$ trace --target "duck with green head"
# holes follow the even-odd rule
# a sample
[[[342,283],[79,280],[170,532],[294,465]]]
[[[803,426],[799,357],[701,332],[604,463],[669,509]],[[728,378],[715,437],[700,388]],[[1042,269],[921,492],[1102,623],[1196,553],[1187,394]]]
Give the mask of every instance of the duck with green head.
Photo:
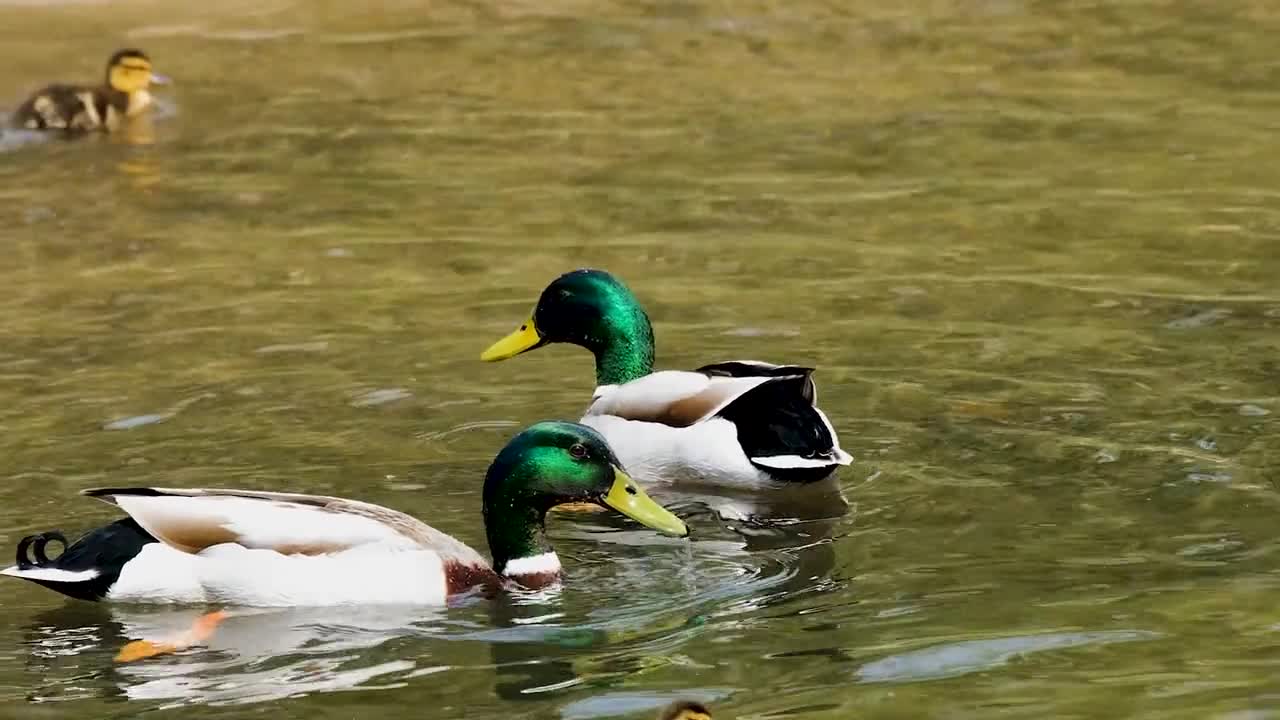
[[[649,498],[626,473],[603,437],[590,428],[576,423],[546,422],[534,425],[511,440],[490,464],[483,486],[483,516],[492,562],[461,542],[403,513],[369,503],[332,497],[236,490],[136,488],[87,490],[85,494],[117,505],[131,516],[89,533],[70,546],[57,531],[28,537],[19,542],[17,564],[1,571],[79,599],[143,602],[210,602],[240,606],[323,606],[349,604],[444,604],[449,597],[479,588],[541,588],[558,582],[561,564],[547,540],[544,525],[546,512],[559,503],[595,503],[661,532],[683,537],[689,533],[683,522]],[[67,547],[52,560],[44,552],[50,541]]]
[[[595,356],[597,387],[582,422],[600,431],[636,478],[647,482],[682,479],[747,488],[810,483],[830,478],[838,467],[853,460],[839,445],[835,431],[817,404],[812,368],[744,360],[715,363],[690,371],[654,371],[654,338],[649,318],[634,295],[620,280],[603,270],[581,269],[559,276],[543,291],[529,320],[481,354],[482,361],[499,361],[555,342],[583,346]]]
[[[115,130],[127,118],[135,117],[151,106],[153,101],[149,91],[150,85],[168,83],[167,78],[153,73],[151,60],[143,51],[131,48],[117,51],[108,59],[104,81],[101,85],[51,84],[37,91],[17,109],[12,119],[14,127],[32,130],[59,130],[71,132],[84,132],[100,130]]]

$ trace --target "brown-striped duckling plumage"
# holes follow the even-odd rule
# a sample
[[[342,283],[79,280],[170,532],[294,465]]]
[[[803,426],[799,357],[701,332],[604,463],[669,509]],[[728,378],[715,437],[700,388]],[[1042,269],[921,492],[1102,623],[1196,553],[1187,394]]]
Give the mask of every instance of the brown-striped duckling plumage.
[[[39,90],[18,108],[13,117],[14,127],[32,130],[59,130],[75,132],[110,131],[119,127],[124,119],[139,115],[150,107],[152,100],[149,89],[153,83],[160,84],[168,80],[153,73],[151,59],[139,49],[123,49],[116,52],[109,58],[103,83],[99,85],[52,84]]]
[[[658,716],[658,720],[713,720],[710,711],[704,704],[693,701],[677,701],[663,709]]]

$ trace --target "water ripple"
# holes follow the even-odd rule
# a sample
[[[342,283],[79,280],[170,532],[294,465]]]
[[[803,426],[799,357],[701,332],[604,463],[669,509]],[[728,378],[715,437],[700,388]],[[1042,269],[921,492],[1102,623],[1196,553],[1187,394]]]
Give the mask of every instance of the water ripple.
[[[1151,640],[1161,637],[1159,633],[1135,630],[1057,633],[1016,636],[951,643],[886,657],[862,666],[855,672],[860,681],[869,683],[892,682],[907,682],[945,678],[991,669],[1007,663],[1013,658],[1032,653],[1082,646]]]

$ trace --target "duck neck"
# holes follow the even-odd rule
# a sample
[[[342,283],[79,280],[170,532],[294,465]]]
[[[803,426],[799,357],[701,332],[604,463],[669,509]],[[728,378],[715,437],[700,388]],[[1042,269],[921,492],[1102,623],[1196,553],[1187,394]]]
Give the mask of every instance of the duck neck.
[[[597,385],[613,385],[626,383],[648,375],[653,371],[655,351],[652,328],[649,319],[641,307],[633,299],[628,303],[616,305],[603,315],[599,336],[594,340],[589,348],[595,356],[596,364]]]
[[[560,563],[545,536],[545,514],[548,508],[540,506],[535,496],[525,490],[525,484],[517,474],[494,478],[492,468],[484,489],[483,513],[493,570],[497,573],[529,587],[537,587],[559,579]]]
[[[138,90],[127,94],[128,97],[126,105],[125,114],[131,117],[136,115],[147,109],[152,103],[152,97],[148,90]]]

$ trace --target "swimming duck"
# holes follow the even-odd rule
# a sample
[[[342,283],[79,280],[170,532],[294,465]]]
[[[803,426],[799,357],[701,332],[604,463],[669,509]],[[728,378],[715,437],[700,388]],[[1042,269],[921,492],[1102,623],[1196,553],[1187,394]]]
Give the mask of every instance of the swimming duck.
[[[54,84],[41,89],[19,107],[12,118],[15,127],[33,130],[53,129],[75,131],[115,130],[123,119],[139,115],[153,103],[149,88],[151,84],[164,84],[167,79],[153,73],[151,61],[145,53],[136,49],[122,49],[113,54],[108,61],[105,82],[99,86],[85,86]]]
[[[664,708],[658,715],[658,720],[712,720],[711,713],[705,705],[694,701],[677,701]]]
[[[655,530],[682,537],[689,533],[683,522],[649,498],[626,473],[603,437],[589,427],[573,423],[544,421],[514,436],[490,465],[483,485],[483,514],[492,563],[465,544],[405,514],[373,504],[334,497],[218,489],[112,488],[87,490],[82,493],[116,505],[131,516],[89,533],[51,560],[45,553],[48,542],[66,542],[57,532],[34,535],[19,542],[17,564],[1,571],[79,599],[144,602],[210,602],[242,606],[324,606],[348,604],[445,604],[449,597],[475,589],[540,588],[559,582],[562,565],[545,537],[544,518],[550,507],[565,502],[592,502],[611,509]]]
[[[636,479],[648,482],[678,478],[746,488],[773,487],[782,484],[809,483],[830,477],[838,466],[850,464],[852,458],[840,448],[834,429],[817,404],[812,368],[741,360],[705,365],[694,371],[654,371],[654,341],[651,323],[635,296],[620,280],[603,270],[580,269],[559,276],[543,291],[530,318],[481,354],[482,361],[500,361],[551,343],[563,342],[583,346],[595,355],[597,386],[582,422],[602,432]]]

